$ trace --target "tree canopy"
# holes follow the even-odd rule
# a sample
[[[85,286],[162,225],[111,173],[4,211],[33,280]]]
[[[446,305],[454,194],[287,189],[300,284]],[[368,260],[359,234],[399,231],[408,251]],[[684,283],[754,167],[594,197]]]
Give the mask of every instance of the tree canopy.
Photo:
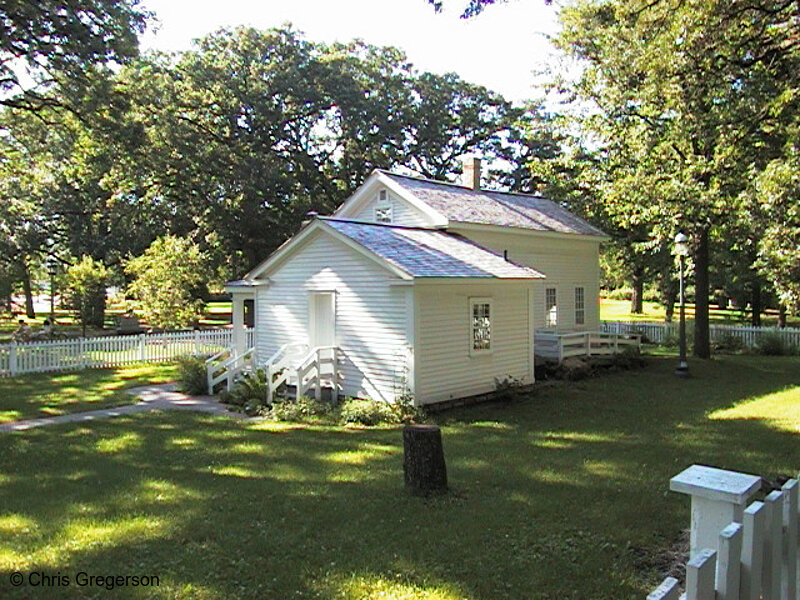
[[[116,271],[118,280],[131,278],[119,268],[132,256],[140,255],[159,235],[191,236],[212,262],[217,279],[238,277],[295,233],[308,211],[331,212],[376,168],[401,169],[442,179],[460,172],[462,155],[469,152],[511,160],[508,169],[497,169],[491,176],[515,186],[530,185],[514,158],[537,149],[522,136],[526,125],[536,120],[538,112],[514,107],[499,95],[451,74],[441,75],[417,71],[400,50],[358,43],[314,44],[289,27],[261,31],[250,28],[220,30],[198,41],[197,48],[172,56],[148,53],[115,70],[99,65],[84,68],[80,84],[58,80],[47,89],[54,102],[29,112],[10,105],[0,112],[0,199],[0,227],[9,232],[7,262],[24,282],[26,269],[50,255],[68,264],[84,254]]]
[[[149,14],[141,8],[139,0],[3,0],[0,4],[0,105],[35,109],[57,103],[57,99],[48,93],[50,87],[58,82],[74,84],[82,79],[86,69],[92,65],[112,62],[124,63],[138,54],[138,34],[143,32]]]
[[[694,0],[689,2],[604,0],[578,2],[563,9],[563,30],[557,41],[561,48],[584,63],[584,71],[576,82],[563,86],[590,110],[579,122],[583,132],[597,142],[598,163],[604,172],[599,190],[603,210],[615,227],[628,231],[641,230],[648,239],[666,244],[679,229],[690,234],[694,248],[696,298],[695,351],[700,357],[709,355],[708,312],[710,248],[719,237],[736,229],[743,235],[749,235],[741,224],[758,222],[762,210],[749,182],[772,160],[781,161],[796,112],[798,30],[792,3]],[[768,275],[774,279],[781,275],[775,270]]]
[[[444,177],[460,171],[460,155],[474,150],[488,156],[502,152],[507,132],[522,114],[500,96],[455,76],[416,72],[403,53],[393,48],[378,48],[358,42],[328,45],[313,43],[289,28],[260,31],[248,28],[219,31],[201,40],[197,49],[183,54],[175,61],[159,55],[146,57],[120,72],[119,84],[132,101],[132,119],[141,126],[146,142],[126,170],[130,189],[139,189],[147,202],[171,207],[175,234],[198,228],[207,247],[228,263],[231,276],[250,268],[295,232],[308,211],[332,212],[374,168],[406,168],[430,177]]]

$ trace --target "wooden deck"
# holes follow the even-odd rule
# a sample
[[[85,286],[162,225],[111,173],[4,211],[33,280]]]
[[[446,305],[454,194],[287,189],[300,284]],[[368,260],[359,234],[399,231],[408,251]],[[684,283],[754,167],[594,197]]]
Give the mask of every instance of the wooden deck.
[[[641,343],[640,335],[634,335],[598,332],[556,333],[551,331],[536,331],[534,338],[534,351],[536,356],[549,360],[560,362],[569,357],[584,356],[600,356],[617,354],[631,347],[639,348]]]

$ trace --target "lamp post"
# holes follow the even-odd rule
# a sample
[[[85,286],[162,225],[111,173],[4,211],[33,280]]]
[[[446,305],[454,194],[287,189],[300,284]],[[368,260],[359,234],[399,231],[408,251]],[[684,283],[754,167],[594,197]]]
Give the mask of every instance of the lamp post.
[[[684,233],[680,232],[674,237],[675,253],[679,258],[679,362],[675,372],[676,377],[685,378],[690,376],[686,353],[685,297],[685,284],[684,280],[685,258],[689,255],[688,238]]]
[[[50,321],[52,325],[54,322],[54,305],[55,283],[55,277],[57,273],[58,265],[56,260],[51,257],[51,258],[47,260],[47,268],[50,279]]]

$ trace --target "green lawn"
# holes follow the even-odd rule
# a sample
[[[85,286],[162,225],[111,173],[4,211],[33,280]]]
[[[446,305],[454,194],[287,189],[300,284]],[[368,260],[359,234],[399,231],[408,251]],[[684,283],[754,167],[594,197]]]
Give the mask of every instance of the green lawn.
[[[23,315],[0,314],[0,343],[11,343],[13,332],[17,329],[19,319],[23,318],[31,329],[35,332],[41,331],[44,320],[49,318],[49,313],[40,312],[35,319],[29,319]],[[206,310],[199,320],[199,325],[204,328],[224,327],[231,324],[231,302],[212,302],[207,305]],[[55,312],[56,331],[71,337],[79,337],[82,333],[82,328],[72,312],[60,309]],[[105,329],[87,328],[87,337],[102,335],[111,335],[115,333],[118,321],[125,311],[122,306],[114,305],[107,309],[105,317]]]
[[[516,403],[472,407],[440,415],[452,493],[429,500],[407,496],[402,487],[402,437],[398,428],[366,429],[239,422],[189,413],[142,414],[84,425],[65,425],[0,436],[0,595],[4,598],[315,599],[642,599],[660,579],[659,565],[690,519],[688,499],[668,491],[669,478],[695,461],[769,476],[796,471],[800,462],[799,428],[800,362],[797,358],[725,356],[691,364],[693,379],[679,380],[672,375],[675,357],[653,358],[647,369],[554,386],[540,385],[534,394]],[[80,571],[98,575],[157,575],[158,588],[77,588],[73,578]],[[72,579],[69,587],[12,588],[8,580],[14,570],[64,574]],[[82,387],[98,394],[96,382]]]
[[[665,316],[664,306],[656,302],[643,302],[643,314],[634,314],[630,312],[630,300],[614,300],[606,298],[600,298],[600,320],[617,321],[631,321],[664,322]],[[743,325],[750,326],[750,314],[730,309],[721,309],[712,304],[709,309],[711,324]],[[771,309],[762,314],[762,326],[776,326],[778,319],[778,311]],[[787,320],[788,327],[800,327],[800,317],[789,316]],[[687,303],[686,310],[687,319],[694,320],[694,307],[693,303]],[[677,323],[678,308],[676,305],[674,318]]]
[[[0,377],[0,423],[24,419],[53,416],[117,406],[132,403],[132,395],[124,393],[124,389],[150,383],[162,383],[176,379],[176,366],[172,364],[139,364],[122,368],[22,376],[6,378]]]

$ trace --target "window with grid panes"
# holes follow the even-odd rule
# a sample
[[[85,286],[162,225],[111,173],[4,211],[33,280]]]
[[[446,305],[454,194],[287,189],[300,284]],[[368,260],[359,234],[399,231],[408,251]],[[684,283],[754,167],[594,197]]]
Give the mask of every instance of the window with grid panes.
[[[575,321],[576,325],[581,325],[585,324],[585,295],[583,287],[575,287]]]
[[[472,298],[470,302],[471,335],[470,338],[470,354],[477,354],[490,351],[492,331],[491,323],[492,313],[492,304],[490,299],[486,298]]]
[[[557,326],[557,297],[556,288],[546,288],[545,293],[545,317],[546,327],[553,328]]]

